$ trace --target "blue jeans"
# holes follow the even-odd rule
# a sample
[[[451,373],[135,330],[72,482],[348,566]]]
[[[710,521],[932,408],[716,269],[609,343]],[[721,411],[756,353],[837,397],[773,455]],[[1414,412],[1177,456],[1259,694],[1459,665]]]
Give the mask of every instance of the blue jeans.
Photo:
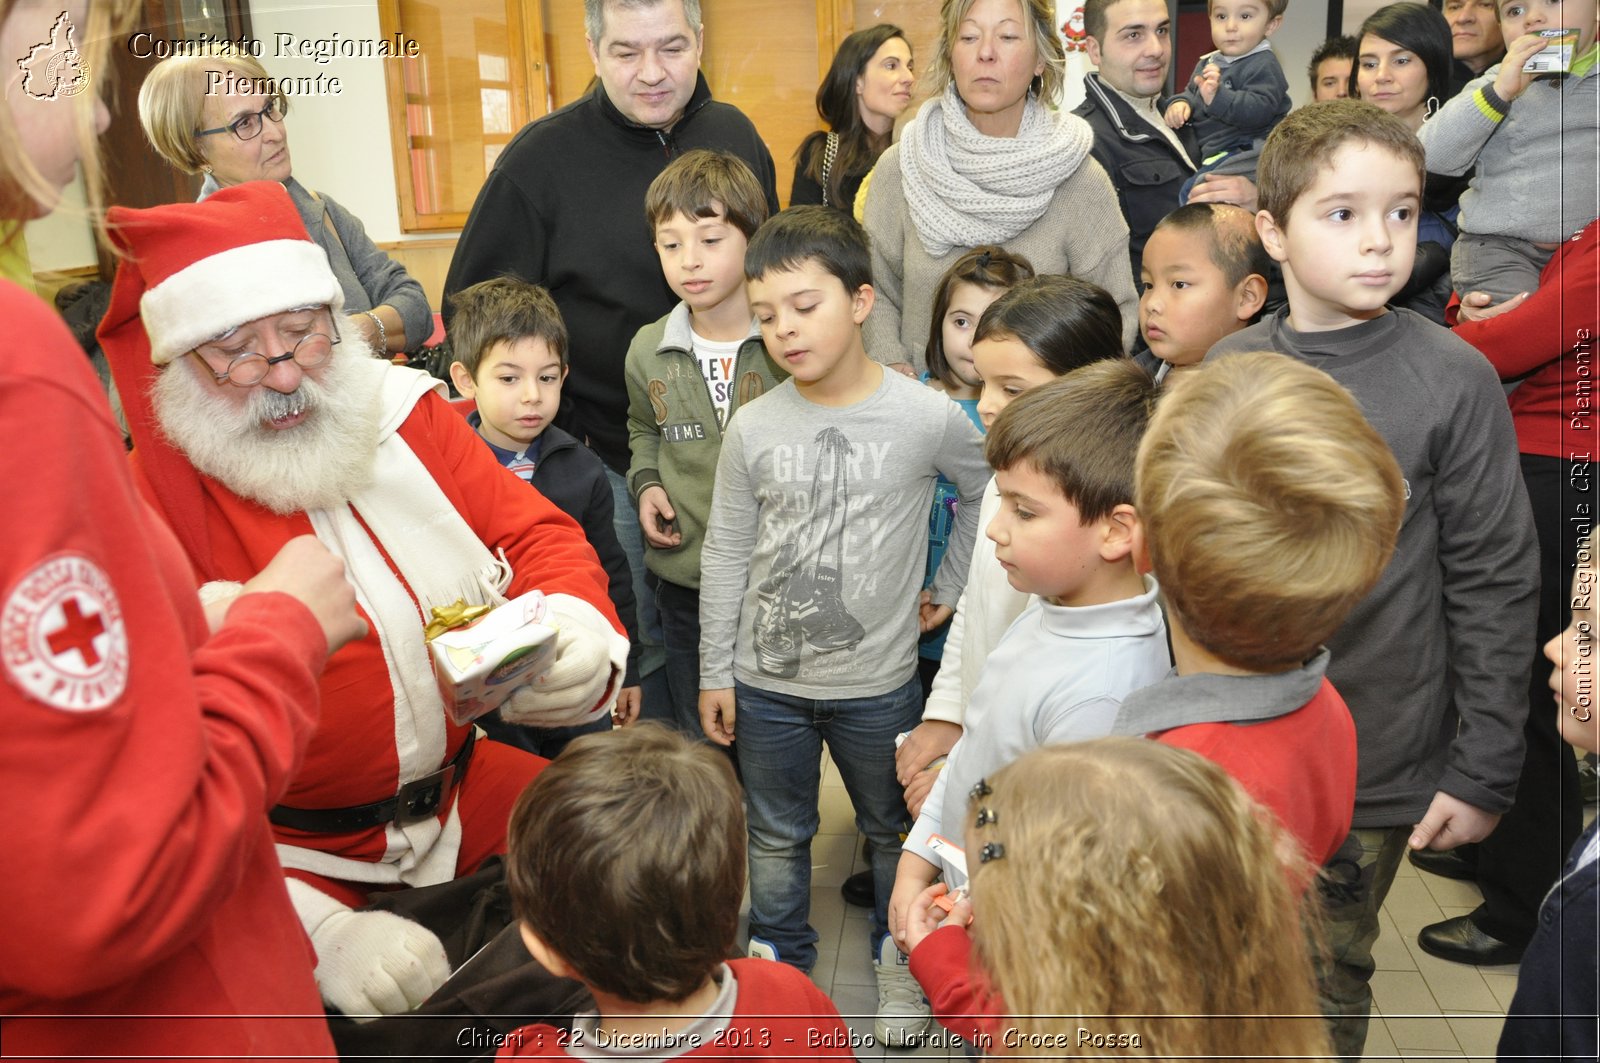
[[[856,825],[871,841],[875,903],[869,923],[873,953],[887,930],[887,910],[904,834],[912,825],[894,769],[895,736],[916,726],[921,714],[920,684],[914,676],[895,690],[870,698],[818,700],[765,691],[736,682],[735,748],[746,789],[749,837],[750,935],[771,944],[780,960],[808,972],[815,963],[817,934],[809,922],[811,842],[819,826],[820,758],[824,741],[856,809]]]
[[[704,739],[698,716],[698,695],[700,687],[700,656],[699,591],[658,578],[655,582],[656,603],[660,619],[665,653],[665,674],[675,716],[671,723],[691,738]]]
[[[613,523],[617,538],[628,560],[637,608],[638,631],[641,644],[639,671],[641,679],[661,669],[664,663],[661,624],[653,595],[646,583],[646,569],[644,561],[644,542],[636,508],[631,498],[625,478],[606,465],[605,470],[613,500]],[[671,719],[670,714],[658,713],[658,718]]]

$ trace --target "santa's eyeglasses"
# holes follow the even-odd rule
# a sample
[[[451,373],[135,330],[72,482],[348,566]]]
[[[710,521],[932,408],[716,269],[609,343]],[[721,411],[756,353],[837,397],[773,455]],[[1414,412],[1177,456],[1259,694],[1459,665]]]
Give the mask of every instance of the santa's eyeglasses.
[[[330,360],[333,348],[341,340],[331,314],[323,308],[307,308],[284,315],[277,327],[280,342],[290,347],[284,353],[271,357],[249,350],[230,349],[218,344],[203,344],[191,351],[219,386],[225,383],[238,387],[252,387],[260,384],[277,364],[291,359],[300,369],[312,369],[322,366]],[[227,369],[219,373],[212,366],[225,361]],[[259,338],[248,342],[261,342]]]

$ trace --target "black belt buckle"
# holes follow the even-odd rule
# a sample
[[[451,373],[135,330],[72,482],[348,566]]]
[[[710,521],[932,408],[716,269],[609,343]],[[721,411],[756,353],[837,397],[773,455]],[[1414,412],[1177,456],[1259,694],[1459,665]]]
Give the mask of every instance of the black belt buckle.
[[[452,762],[431,775],[413,781],[402,787],[397,796],[397,807],[393,821],[400,823],[432,817],[436,815],[446,796],[450,791],[456,768]]]

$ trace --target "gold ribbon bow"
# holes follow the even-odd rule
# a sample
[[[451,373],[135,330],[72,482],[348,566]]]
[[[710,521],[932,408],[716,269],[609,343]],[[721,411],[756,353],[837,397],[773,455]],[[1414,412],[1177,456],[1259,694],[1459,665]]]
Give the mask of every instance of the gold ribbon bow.
[[[464,598],[459,598],[449,606],[431,608],[433,618],[425,627],[425,639],[430,641],[446,631],[465,626],[489,613],[493,607],[488,605],[478,605],[468,606]]]

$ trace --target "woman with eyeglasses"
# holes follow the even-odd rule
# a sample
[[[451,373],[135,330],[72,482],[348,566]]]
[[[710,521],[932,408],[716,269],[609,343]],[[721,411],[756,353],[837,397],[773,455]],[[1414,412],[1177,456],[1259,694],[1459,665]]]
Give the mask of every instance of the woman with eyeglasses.
[[[7,1053],[38,1058],[334,1057],[303,930],[287,894],[266,814],[284,792],[318,721],[318,677],[330,651],[366,633],[341,561],[309,535],[290,542],[225,608],[203,608],[179,541],[136,492],[124,446],[99,381],[64,322],[32,292],[0,279],[0,418],[9,444],[0,451],[0,770],[6,789],[5,843],[0,848],[0,1024]],[[21,223],[50,214],[81,167],[91,221],[99,218],[101,168],[94,142],[111,118],[101,99],[113,41],[121,41],[143,6],[133,0],[0,0],[0,248],[21,236]]]
[[[372,242],[359,219],[332,199],[307,188],[291,175],[291,156],[284,119],[289,105],[258,59],[247,54],[225,56],[179,56],[162,61],[151,70],[139,92],[138,105],[141,124],[152,146],[172,165],[188,173],[205,174],[201,199],[221,188],[259,179],[283,183],[313,240],[323,248],[343,290],[349,326],[383,355],[417,349],[433,331],[432,313],[422,287],[399,264]]]

